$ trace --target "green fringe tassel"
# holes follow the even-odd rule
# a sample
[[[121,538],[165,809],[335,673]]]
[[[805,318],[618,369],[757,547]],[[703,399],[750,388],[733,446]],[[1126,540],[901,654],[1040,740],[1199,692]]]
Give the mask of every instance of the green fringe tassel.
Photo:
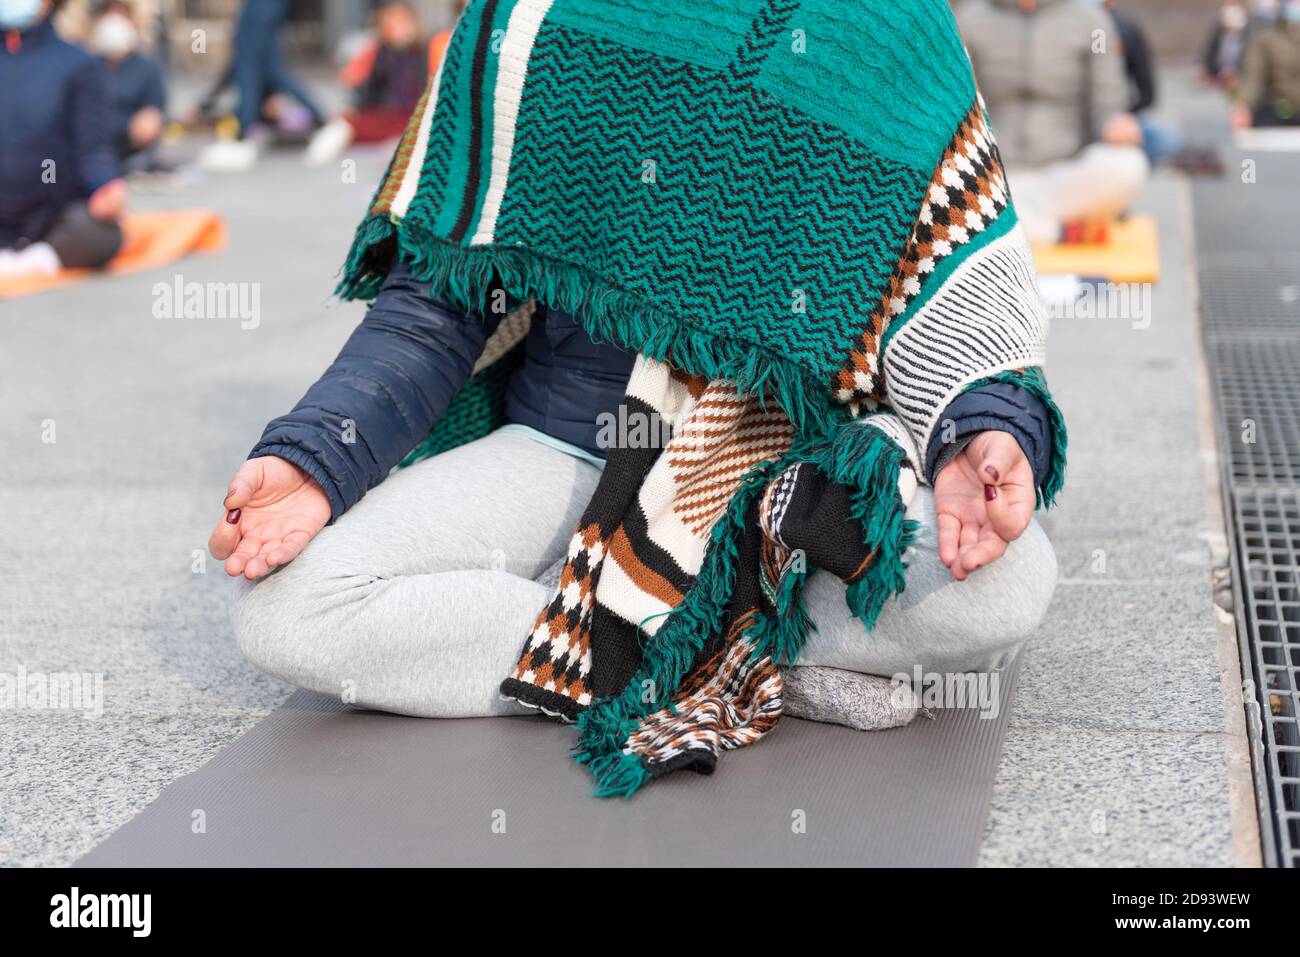
[[[371,300],[377,296],[391,264],[391,256],[380,255],[383,247],[392,243],[398,231],[387,215],[372,214],[363,219],[357,228],[343,268],[343,274],[335,290],[335,294],[345,300]]]
[[[775,594],[771,597],[776,613],[763,616],[745,632],[754,645],[756,658],[769,657],[778,665],[789,665],[795,663],[810,632],[816,629],[801,595],[809,572],[806,567],[790,568],[780,580]]]
[[[866,574],[848,588],[847,603],[868,628],[873,628],[884,602],[905,589],[905,551],[916,537],[918,523],[907,519],[897,482],[905,455],[882,431],[852,422],[838,430],[828,446],[807,439],[781,459],[753,469],[715,527],[696,584],[656,635],[641,668],[620,693],[595,705],[579,716],[575,759],[588,767],[595,779],[597,796],[631,796],[650,776],[636,756],[623,753],[623,748],[644,717],[667,704],[642,701],[642,690],[650,681],[657,690],[670,691],[681,684],[704,644],[719,632],[734,588],[738,544],[760,494],[777,474],[795,461],[811,461],[834,480],[852,487],[853,517],[862,525],[865,544],[877,554]],[[774,614],[765,614],[746,632],[755,645],[755,655],[786,664],[796,661],[812,625],[802,596],[807,570],[791,568],[778,584]]]
[[[1068,434],[1063,415],[1052,396],[1043,369],[1035,367],[1025,369],[1008,371],[973,383],[962,391],[969,391],[992,382],[999,382],[1018,386],[1032,393],[1043,403],[1048,415],[1053,447],[1048,470],[1037,489],[1037,505],[1041,508],[1051,508],[1064,485],[1067,461]]]
[[[846,597],[850,608],[869,630],[873,629],[885,602],[905,590],[906,551],[915,540],[919,529],[918,522],[906,518],[906,506],[898,489],[898,481],[906,459],[905,453],[881,430],[856,422],[840,429],[831,444],[819,451],[815,459],[817,465],[830,478],[854,490],[851,496],[853,518],[862,525],[865,545],[875,553],[875,559],[861,577],[848,586]]]
[[[586,763],[596,782],[594,797],[630,797],[652,777],[638,756],[620,751],[593,758]]]
[[[827,434],[847,418],[847,412],[830,396],[827,386],[786,357],[705,331],[663,311],[643,296],[611,286],[591,271],[514,247],[464,247],[439,239],[408,223],[398,228],[384,216],[370,216],[358,228],[336,292],[342,299],[371,299],[379,290],[393,252],[399,249],[417,278],[426,282],[456,307],[468,311],[482,311],[495,282],[518,300],[532,299],[580,317],[591,336],[673,364],[691,374],[734,380],[739,390],[755,396],[766,408],[771,401],[789,416],[798,435]],[[386,249],[395,238],[397,247]]]
[[[873,628],[886,601],[905,590],[905,554],[920,529],[918,523],[906,518],[906,506],[897,488],[905,453],[880,430],[852,422],[840,427],[829,444],[802,440],[775,471],[795,461],[811,462],[833,480],[852,488],[853,519],[862,527],[865,545],[877,555],[867,571],[847,589],[846,602],[868,629]],[[764,614],[746,633],[755,645],[755,657],[770,657],[779,665],[795,664],[814,625],[801,594],[807,578],[807,568],[789,568],[771,597],[775,612]]]
[[[668,700],[644,701],[642,691],[648,681],[663,694],[679,687],[705,643],[719,632],[734,589],[739,540],[750,508],[767,483],[788,460],[784,459],[755,467],[747,476],[713,531],[696,583],[654,636],[640,669],[618,694],[598,702],[579,715],[578,723],[579,740],[574,759],[587,766],[596,781],[597,795],[631,795],[650,776],[642,767],[643,777],[630,770],[632,756],[622,753],[626,742],[645,716],[669,705]]]

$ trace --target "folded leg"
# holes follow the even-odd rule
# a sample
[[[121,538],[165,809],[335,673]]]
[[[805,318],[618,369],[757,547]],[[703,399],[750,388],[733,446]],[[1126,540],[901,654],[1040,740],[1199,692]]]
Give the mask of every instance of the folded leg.
[[[596,467],[522,436],[497,433],[393,474],[336,523],[324,529],[297,559],[258,583],[240,582],[232,613],[236,637],[245,655],[259,667],[299,686],[332,695],[358,705],[412,715],[454,717],[520,713],[520,707],[499,700],[498,685],[510,671],[536,616],[550,598],[550,589],[534,580],[561,557],[600,475]]]
[[[851,613],[845,601],[845,585],[835,576],[819,571],[810,575],[803,594],[817,631],[810,635],[797,664],[816,665],[889,677],[898,674],[911,675],[918,664],[925,672],[954,673],[994,669],[1036,630],[1048,607],[1056,583],[1057,569],[1055,554],[1043,530],[1034,522],[1001,558],[973,573],[966,581],[956,582],[938,556],[933,494],[927,487],[918,491],[907,515],[922,524],[918,541],[913,545],[903,594],[887,603],[872,633]]]

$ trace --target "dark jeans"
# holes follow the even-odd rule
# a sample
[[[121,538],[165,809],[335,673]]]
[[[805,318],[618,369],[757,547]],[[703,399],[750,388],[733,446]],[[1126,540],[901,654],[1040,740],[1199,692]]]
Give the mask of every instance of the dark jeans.
[[[284,64],[279,33],[289,13],[289,3],[285,0],[246,0],[237,23],[234,58],[231,69],[239,96],[237,115],[242,137],[260,120],[263,101],[273,93],[282,93],[299,101],[310,113],[317,123],[323,122],[323,115],[310,96]]]
[[[41,239],[53,248],[65,268],[97,268],[106,265],[121,249],[123,242],[123,231],[117,222],[100,220],[91,215],[85,202],[77,202],[64,208],[49,231]]]

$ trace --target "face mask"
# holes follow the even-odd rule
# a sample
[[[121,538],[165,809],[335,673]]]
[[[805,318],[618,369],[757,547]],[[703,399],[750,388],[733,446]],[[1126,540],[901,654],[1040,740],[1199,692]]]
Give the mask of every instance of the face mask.
[[[33,25],[40,17],[43,0],[0,0],[0,29],[15,30],[23,30]]]
[[[136,48],[139,38],[135,26],[128,20],[120,15],[110,14],[100,18],[96,24],[90,39],[90,45],[94,51],[103,56],[112,58],[126,55]]]

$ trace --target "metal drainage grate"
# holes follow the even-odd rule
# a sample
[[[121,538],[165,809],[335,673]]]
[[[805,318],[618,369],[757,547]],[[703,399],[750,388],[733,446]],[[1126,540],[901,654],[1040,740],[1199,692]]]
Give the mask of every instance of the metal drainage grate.
[[[1300,485],[1300,343],[1292,341],[1240,341],[1217,335],[1206,349],[1216,390],[1222,428],[1220,440],[1231,487],[1248,486]]]
[[[1292,264],[1282,268],[1268,268],[1256,264],[1235,266],[1219,260],[1203,269],[1202,303],[1206,314],[1214,316],[1213,328],[1208,330],[1212,338],[1224,333],[1262,333],[1300,339],[1300,274]]]
[[[1264,741],[1264,783],[1276,812],[1274,837],[1284,858],[1278,862],[1288,866],[1300,866],[1300,502],[1293,491],[1238,492],[1234,497],[1235,534],[1244,590],[1251,662],[1260,701],[1260,724]]]
[[[1203,330],[1216,404],[1226,510],[1231,528],[1238,627],[1247,697],[1265,860],[1272,865],[1300,868],[1300,276],[1292,243],[1300,202],[1293,185],[1300,180],[1300,156],[1260,157],[1256,183],[1245,183],[1232,176],[1216,181],[1198,180],[1193,188]]]

